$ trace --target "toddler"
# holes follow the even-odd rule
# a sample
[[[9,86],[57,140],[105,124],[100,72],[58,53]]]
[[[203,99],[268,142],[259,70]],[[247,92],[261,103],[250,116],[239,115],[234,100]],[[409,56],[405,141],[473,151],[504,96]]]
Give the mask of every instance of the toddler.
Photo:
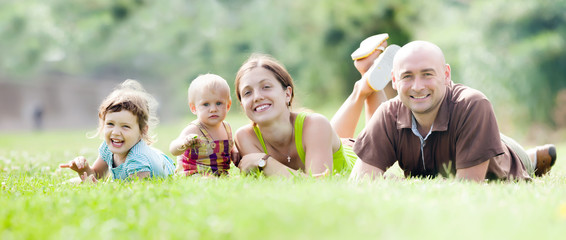
[[[182,131],[179,137],[171,142],[170,147],[170,151],[172,155],[177,156],[177,167],[176,172],[188,176],[196,173],[203,174],[212,174],[216,176],[227,175],[230,167],[230,161],[233,148],[233,142],[230,124],[224,121],[225,117],[231,106],[230,88],[225,79],[217,75],[211,74],[206,74],[198,77],[192,81],[188,89],[188,101],[191,112],[197,116],[197,120],[192,122],[186,127]]]
[[[77,157],[68,163],[59,165],[63,168],[70,168],[78,173],[81,181],[91,181],[96,182],[110,172],[114,179],[145,178],[150,177],[165,177],[172,174],[174,170],[174,162],[163,153],[149,146],[153,141],[150,131],[158,122],[155,112],[157,105],[156,100],[144,90],[140,83],[134,80],[126,80],[115,89],[101,104],[98,112],[99,124],[96,136],[100,136],[104,140],[99,148],[99,155],[91,167],[86,159],[82,156]]]

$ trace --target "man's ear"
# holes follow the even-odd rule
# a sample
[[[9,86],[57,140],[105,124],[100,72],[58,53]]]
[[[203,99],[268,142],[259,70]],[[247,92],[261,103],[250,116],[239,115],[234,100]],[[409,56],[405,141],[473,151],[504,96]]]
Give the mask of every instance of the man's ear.
[[[451,68],[449,64],[446,64],[445,67],[444,76],[445,74],[445,83],[446,85],[450,84],[451,78]]]
[[[395,77],[393,70],[391,73],[392,88],[395,90],[397,90],[396,84],[397,80]]]
[[[194,103],[190,103],[189,106],[191,112],[196,115],[196,105],[195,107]]]

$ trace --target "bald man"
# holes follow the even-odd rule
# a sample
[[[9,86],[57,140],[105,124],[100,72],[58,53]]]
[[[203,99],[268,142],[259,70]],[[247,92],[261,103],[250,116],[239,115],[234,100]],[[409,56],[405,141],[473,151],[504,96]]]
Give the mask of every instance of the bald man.
[[[529,180],[535,175],[540,176],[549,171],[556,159],[556,151],[554,145],[547,145],[533,149],[528,153],[512,139],[500,134],[492,106],[488,99],[479,91],[460,84],[454,84],[451,79],[451,71],[440,48],[432,43],[424,41],[415,41],[407,44],[398,51],[393,61],[392,86],[398,93],[398,97],[380,105],[354,144],[354,151],[358,157],[350,178],[359,179],[368,176],[374,178],[381,175],[397,161],[406,176],[422,177],[451,176],[461,179],[480,181],[487,179],[518,180]]]

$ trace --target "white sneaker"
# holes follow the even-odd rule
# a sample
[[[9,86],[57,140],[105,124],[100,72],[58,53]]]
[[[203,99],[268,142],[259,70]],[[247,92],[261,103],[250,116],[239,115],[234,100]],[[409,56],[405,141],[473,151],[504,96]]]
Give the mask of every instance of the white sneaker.
[[[397,45],[393,44],[387,47],[384,52],[380,54],[368,71],[363,75],[363,77],[371,88],[376,91],[382,90],[391,80],[391,73],[393,65],[393,60],[395,55],[400,48],[401,47]]]

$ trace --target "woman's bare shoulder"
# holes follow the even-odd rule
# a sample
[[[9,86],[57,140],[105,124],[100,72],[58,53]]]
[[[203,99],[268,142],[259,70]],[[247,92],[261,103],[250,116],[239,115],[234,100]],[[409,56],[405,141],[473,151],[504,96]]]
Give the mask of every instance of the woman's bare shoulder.
[[[250,153],[258,152],[262,152],[261,150],[261,146],[251,124],[250,124],[243,126],[238,129],[235,134],[235,138],[236,146],[238,149],[241,155],[243,156]]]
[[[307,128],[309,128],[311,126],[318,129],[320,128],[324,129],[327,128],[331,128],[330,122],[324,115],[317,113],[309,113],[305,118],[305,125],[307,125],[306,129]]]
[[[327,140],[330,142],[334,149],[335,147],[339,147],[339,142],[340,140],[329,121],[325,116],[317,113],[312,113],[305,118],[305,122],[303,128],[303,136],[305,144],[312,143],[318,144],[326,141]]]
[[[257,138],[255,135],[255,133],[251,124],[247,124],[237,129],[237,130],[235,133],[235,137],[236,141],[241,142],[247,142]]]

